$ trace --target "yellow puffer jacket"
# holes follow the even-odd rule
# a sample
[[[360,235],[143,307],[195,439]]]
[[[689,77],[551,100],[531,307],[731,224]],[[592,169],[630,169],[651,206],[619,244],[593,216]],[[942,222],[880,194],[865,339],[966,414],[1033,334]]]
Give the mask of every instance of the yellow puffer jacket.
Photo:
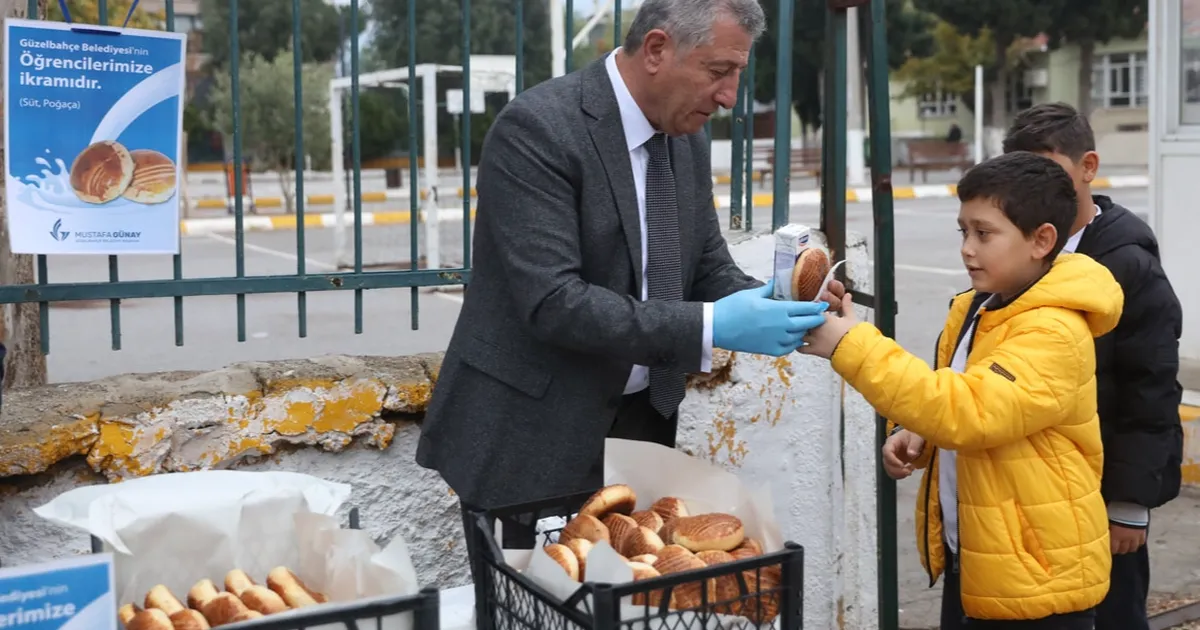
[[[1106,507],[1099,490],[1103,459],[1097,406],[1093,339],[1115,328],[1124,303],[1121,289],[1107,269],[1084,255],[1062,254],[1039,282],[1006,304],[982,310],[964,373],[957,373],[948,367],[973,300],[983,300],[972,291],[955,297],[937,348],[937,371],[868,324],[857,325],[842,339],[832,358],[833,368],[886,418],[927,439],[919,466],[926,468],[918,496],[915,521],[919,554],[933,585],[945,567],[938,487],[938,447],[957,451],[959,537],[962,598],[965,614],[974,619],[1031,619],[1088,609],[1100,603],[1108,591],[1111,560]]]

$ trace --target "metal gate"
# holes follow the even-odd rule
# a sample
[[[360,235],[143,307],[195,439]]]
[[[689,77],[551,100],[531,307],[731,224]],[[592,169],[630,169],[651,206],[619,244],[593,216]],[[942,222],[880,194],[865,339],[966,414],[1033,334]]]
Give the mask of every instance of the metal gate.
[[[249,276],[245,273],[244,199],[233,194],[236,270],[234,277],[183,278],[182,255],[174,255],[172,279],[120,281],[118,256],[108,257],[109,282],[52,283],[45,256],[37,256],[37,284],[0,287],[0,303],[38,303],[43,353],[50,349],[49,303],[109,299],[113,350],[121,349],[121,303],[122,299],[173,297],[175,345],[183,346],[184,297],[236,295],[237,340],[246,341],[246,294],[296,293],[298,336],[307,337],[306,294],[321,291],[355,291],[355,333],[363,332],[363,292],[370,289],[411,287],[413,330],[418,326],[418,288],[468,283],[470,276],[471,116],[462,116],[463,210],[463,262],[459,268],[418,269],[417,228],[420,198],[417,160],[409,159],[411,270],[364,272],[359,99],[360,52],[357,38],[351,38],[350,68],[351,167],[354,258],[353,271],[315,274],[306,269],[303,125],[300,46],[293,49],[296,114],[296,273],[287,275]],[[867,85],[872,191],[875,296],[854,290],[860,304],[874,307],[874,321],[885,335],[894,336],[895,313],[893,213],[885,0],[820,0],[826,3],[826,53],[820,223],[835,260],[844,259],[846,242],[847,64],[847,8],[859,6],[867,25]],[[754,231],[750,180],[754,142],[748,106],[752,103],[754,59],[752,54],[733,114],[730,227]],[[877,468],[880,628],[898,629],[895,483]],[[789,221],[791,116],[776,115],[773,142],[774,164],[772,230]],[[792,29],[796,0],[766,0],[778,2],[778,38],[776,103],[792,103]],[[243,153],[237,93],[234,89],[232,142],[234,190],[244,190]],[[524,56],[523,0],[513,0],[516,16],[516,91],[523,90]],[[239,79],[237,0],[230,0],[230,72],[235,86]],[[409,80],[415,82],[416,36],[416,0],[407,0]],[[409,156],[417,155],[418,99],[409,97]],[[565,19],[565,67],[573,71],[574,20]],[[470,0],[462,0],[463,50],[470,51]],[[470,112],[469,54],[463,61],[463,109]],[[620,41],[622,0],[614,0],[613,17],[614,42]],[[351,33],[359,33],[360,0],[350,0]],[[165,0],[167,30],[175,30],[174,0]],[[100,23],[109,25],[107,0],[98,0]],[[877,419],[876,443],[880,448],[885,438],[885,421]],[[293,41],[301,42],[300,18],[293,17]],[[38,16],[38,0],[28,0],[29,16]],[[293,16],[300,16],[301,0],[292,0]],[[566,16],[574,15],[573,0],[565,0]]]

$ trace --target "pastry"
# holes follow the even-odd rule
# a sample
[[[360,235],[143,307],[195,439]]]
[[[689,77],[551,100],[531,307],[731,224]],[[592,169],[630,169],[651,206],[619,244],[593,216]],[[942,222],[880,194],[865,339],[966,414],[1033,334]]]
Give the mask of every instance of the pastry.
[[[133,162],[133,172],[130,181],[121,196],[132,201],[145,204],[157,204],[169,200],[175,193],[177,173],[175,163],[165,155],[153,150],[140,149],[129,152]]]
[[[560,533],[558,542],[564,544],[575,538],[584,538],[594,543],[604,540],[613,544],[607,527],[596,517],[590,515],[580,514],[570,521]]]
[[[637,530],[639,526],[635,520],[629,516],[617,513],[612,513],[605,517],[602,522],[608,529],[610,542],[615,549],[622,555],[631,555],[624,550],[624,539],[632,532]]]
[[[664,524],[664,520],[661,515],[651,510],[643,510],[635,512],[630,515],[639,525],[650,529],[657,534]]]
[[[747,538],[736,548],[729,552],[735,559],[740,560],[761,555],[763,552],[761,545],[754,538]]]
[[[660,561],[677,555],[693,555],[691,551],[681,546],[674,544],[669,544],[665,546],[655,554]]]
[[[622,541],[623,554],[629,557],[646,554],[657,554],[665,545],[658,535],[653,531],[648,528],[640,526],[626,534]]]
[[[209,630],[211,627],[204,616],[199,611],[192,609],[185,609],[169,616],[174,630]]]
[[[145,597],[143,604],[146,609],[157,609],[162,611],[169,616],[185,609],[183,605],[170,591],[166,586],[160,584],[152,587]]]
[[[703,602],[714,602],[716,592],[715,580],[711,578],[682,584],[674,587],[671,596],[669,607],[679,609],[692,609],[700,607]],[[686,555],[678,554],[665,558],[660,558],[653,568],[664,575],[706,568],[706,564],[696,556],[690,553]],[[702,599],[702,588],[707,591],[707,599]],[[650,602],[653,606],[653,597]]]
[[[224,584],[226,591],[234,594],[240,596],[244,590],[256,584],[244,571],[237,569],[233,569],[225,576]]]
[[[636,495],[632,488],[624,484],[613,484],[605,487],[593,494],[583,505],[579,511],[579,515],[588,515],[602,519],[606,516],[613,513],[628,515],[632,513],[636,506]]]
[[[792,274],[791,287],[793,299],[797,301],[814,301],[818,299],[817,295],[831,267],[829,256],[822,249],[811,247],[802,252],[797,258]]]
[[[130,603],[122,606],[118,609],[118,621],[124,626],[128,625],[135,615],[143,610],[142,608],[135,604]]]
[[[673,544],[675,531],[681,519],[679,518],[674,518],[666,522],[657,532],[661,540],[666,544]]]
[[[719,602],[714,607],[714,611],[720,614],[728,614],[735,615],[740,613],[742,595],[736,573],[719,576],[713,579],[715,590],[715,602]],[[736,561],[734,557],[727,552],[716,550],[706,550],[695,555],[709,567]]]
[[[162,610],[155,608],[149,608],[136,613],[125,626],[126,630],[174,630],[174,627],[168,615]]]
[[[732,515],[717,513],[680,518],[676,527],[672,541],[694,552],[710,550],[730,551],[738,547],[745,539],[744,529],[741,520]]]
[[[250,610],[237,596],[227,592],[221,592],[204,603],[201,611],[208,622],[213,626],[219,626],[233,622],[234,618]]]
[[[574,581],[580,581],[580,568],[578,559],[574,552],[565,545],[555,543],[546,546],[544,549],[548,556],[562,567],[569,577]]]
[[[653,566],[653,564],[657,562],[658,558],[655,554],[643,554],[635,556],[629,558],[630,562],[637,563],[641,563]]]
[[[270,571],[267,577],[267,585],[270,589],[278,594],[289,607],[297,608],[326,602],[324,595],[311,590],[302,582],[288,568],[280,566]]]
[[[189,591],[187,595],[188,607],[202,611],[205,605],[220,593],[210,579],[205,579],[196,583]]]
[[[675,518],[690,516],[686,507],[682,500],[674,497],[662,497],[650,506],[650,510],[656,512],[663,520],[666,523]]]
[[[586,578],[586,564],[587,557],[594,546],[590,541],[582,538],[577,538],[569,541],[565,546],[575,555],[578,565],[579,581],[583,582]]]
[[[88,146],[77,155],[70,168],[70,183],[76,196],[83,201],[94,204],[103,204],[118,198],[128,186],[133,176],[134,164],[130,153],[122,144],[111,141],[100,141]]]
[[[259,585],[252,585],[241,591],[238,596],[248,609],[267,615],[288,610],[288,606],[279,595],[267,587]]]

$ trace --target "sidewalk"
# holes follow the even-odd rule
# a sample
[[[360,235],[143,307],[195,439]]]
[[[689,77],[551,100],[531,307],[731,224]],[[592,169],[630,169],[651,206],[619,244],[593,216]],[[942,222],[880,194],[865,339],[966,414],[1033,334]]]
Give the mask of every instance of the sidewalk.
[[[282,214],[282,202],[272,198],[255,198],[260,214],[249,214],[250,202],[244,199],[243,212],[245,230],[295,230],[297,223],[296,216]],[[225,214],[224,201],[214,199],[212,204],[201,207],[211,212],[211,216],[183,219],[181,227],[182,234],[201,234],[215,232],[230,232],[234,230],[234,218]],[[333,227],[336,223],[335,214],[331,212],[333,195],[310,195],[305,205],[305,228]],[[954,184],[938,183],[909,186],[897,186],[893,188],[894,200],[953,198],[957,192]],[[1098,177],[1093,183],[1093,189],[1146,188],[1149,184],[1149,176],[1142,174]],[[366,211],[362,211],[363,225],[406,224],[411,221],[411,213],[407,210]],[[789,194],[789,203],[791,207],[819,206],[821,201],[820,189],[796,186]],[[409,195],[395,191],[363,193],[363,205],[385,203],[392,207],[408,205]],[[439,221],[462,221],[461,195],[446,201],[455,203],[454,207],[442,206],[439,212]],[[873,194],[870,187],[847,188],[846,199],[848,203],[871,203]],[[715,191],[715,209],[729,209],[733,202],[727,185],[717,184]],[[772,192],[753,192],[751,196],[753,208],[773,208],[774,196]],[[347,226],[353,225],[353,215],[346,212],[345,219]],[[426,213],[423,209],[418,215],[420,221],[425,221]],[[271,213],[261,213],[261,209],[278,209]],[[320,211],[308,212],[310,206],[315,206]],[[756,186],[754,190],[764,190],[764,187]]]

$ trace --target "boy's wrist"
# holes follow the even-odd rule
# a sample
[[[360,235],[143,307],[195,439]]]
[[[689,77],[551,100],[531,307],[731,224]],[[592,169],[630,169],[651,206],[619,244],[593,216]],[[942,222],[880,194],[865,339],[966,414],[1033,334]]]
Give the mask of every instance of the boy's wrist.
[[[1147,528],[1149,523],[1149,509],[1136,503],[1122,502],[1110,502],[1107,507],[1109,520],[1113,523],[1124,527],[1133,528]]]

